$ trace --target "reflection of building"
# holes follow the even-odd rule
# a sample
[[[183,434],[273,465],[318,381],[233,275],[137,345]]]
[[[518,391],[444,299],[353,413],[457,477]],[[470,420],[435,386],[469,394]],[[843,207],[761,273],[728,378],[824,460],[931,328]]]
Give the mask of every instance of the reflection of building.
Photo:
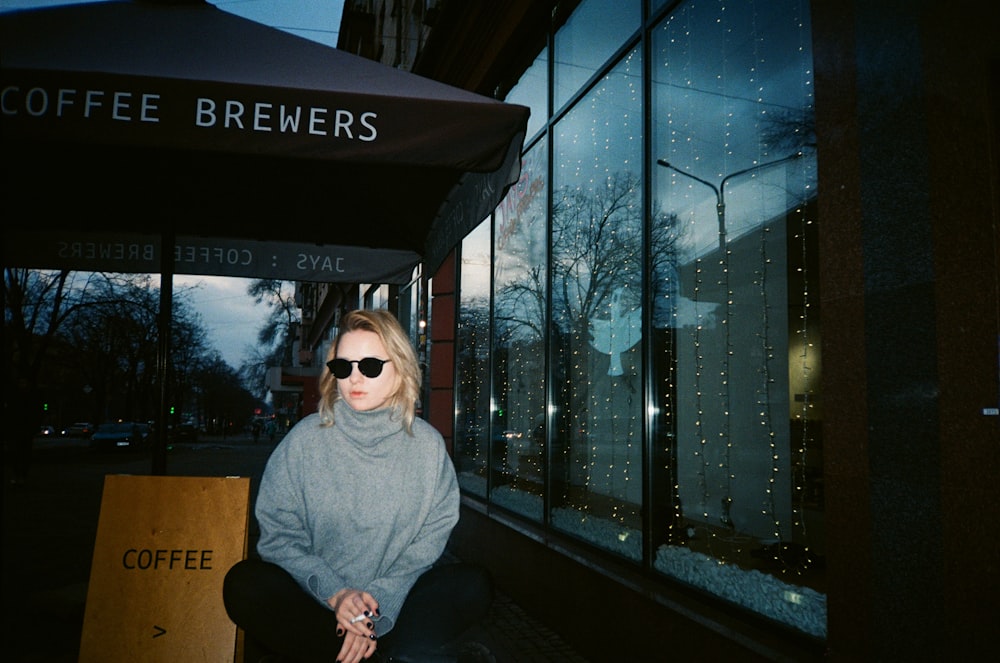
[[[272,407],[273,413],[284,421],[297,422],[305,413],[315,411],[318,400],[318,391],[315,371],[310,368],[292,367],[274,367],[269,369],[266,378],[266,386],[272,397]]]
[[[503,270],[452,260],[406,287],[322,288],[303,283],[302,364],[317,372],[338,310],[360,305],[397,308],[428,361],[426,414],[453,445],[466,499],[454,546],[461,554],[490,565],[502,587],[597,661],[631,658],[820,660],[914,659],[988,653],[1000,590],[994,541],[1000,503],[992,478],[998,464],[997,258],[990,152],[997,142],[986,119],[995,108],[997,48],[988,25],[941,6],[856,3],[848,20],[841,4],[785,2],[699,3],[511,0],[493,3],[347,2],[341,45],[413,72],[532,106],[522,180],[498,213],[496,233],[476,231],[461,250],[490,256]],[[622,375],[609,375],[609,356],[593,350],[587,325],[559,326],[583,310],[560,289],[573,239],[596,227],[569,190],[588,193],[594,209],[614,210],[607,231],[642,228],[625,239],[605,233],[594,246],[640,241],[615,267],[630,287],[659,297],[644,317],[651,331],[622,355]],[[812,151],[774,179],[745,177],[729,194],[727,253],[719,254],[712,193],[654,166],[661,156],[706,178],[780,156],[780,126]],[[461,282],[496,275],[491,311],[472,310]],[[615,208],[596,184],[625,169],[636,177],[624,205]],[[572,273],[580,291],[601,299],[607,264]],[[627,616],[629,637],[610,639],[599,603]],[[516,312],[521,331],[505,340],[498,310]],[[538,253],[557,222],[574,231]],[[947,165],[961,153],[961,176]],[[534,319],[528,302],[545,304]]]
[[[267,387],[274,398],[275,411],[297,420],[306,414],[316,411],[318,404],[318,392],[317,377],[324,364],[330,340],[328,331],[335,325],[339,311],[338,306],[342,306],[345,288],[339,284],[319,283],[298,283],[294,294],[295,302],[301,313],[301,319],[296,328],[297,338],[294,342],[292,365],[270,369],[267,376]]]

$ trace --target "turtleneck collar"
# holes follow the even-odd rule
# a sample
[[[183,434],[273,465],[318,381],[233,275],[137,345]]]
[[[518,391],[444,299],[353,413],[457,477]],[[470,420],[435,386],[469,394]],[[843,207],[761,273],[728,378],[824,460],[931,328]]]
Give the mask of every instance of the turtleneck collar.
[[[339,398],[334,404],[333,410],[335,427],[347,438],[357,445],[364,447],[371,447],[375,446],[384,439],[398,433],[404,429],[402,416],[393,408],[386,406],[371,411],[360,411],[356,410]]]

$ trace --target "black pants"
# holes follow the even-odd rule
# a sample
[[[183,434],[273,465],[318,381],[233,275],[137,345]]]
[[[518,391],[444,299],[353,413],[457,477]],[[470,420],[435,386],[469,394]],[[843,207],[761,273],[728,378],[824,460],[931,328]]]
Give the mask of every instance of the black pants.
[[[337,625],[334,612],[310,595],[280,566],[257,559],[247,559],[236,564],[226,575],[223,590],[224,603],[230,618],[245,632],[247,654],[256,648],[262,653],[272,653],[303,663],[335,661],[344,639],[336,635]],[[409,593],[391,632],[379,636],[376,654],[380,660],[419,661],[456,660],[444,655],[443,648],[484,617],[493,601],[493,583],[488,571],[478,566],[464,563],[444,563],[432,567],[419,578]],[[254,660],[248,655],[247,663]]]

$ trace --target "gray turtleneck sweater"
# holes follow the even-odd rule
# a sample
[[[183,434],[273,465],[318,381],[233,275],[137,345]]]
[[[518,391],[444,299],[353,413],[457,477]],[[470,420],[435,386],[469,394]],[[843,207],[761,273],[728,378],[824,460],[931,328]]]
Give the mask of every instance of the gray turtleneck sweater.
[[[348,587],[367,591],[380,603],[379,635],[391,630],[405,598],[417,578],[439,558],[459,517],[459,491],[453,464],[440,433],[420,417],[414,420],[412,436],[406,433],[401,418],[388,408],[360,413],[341,400],[334,403],[334,426],[321,427],[319,414],[308,415],[288,432],[269,458],[261,480],[254,510],[261,533],[256,549],[263,560],[276,563],[288,571],[306,591],[323,603],[338,590]]]

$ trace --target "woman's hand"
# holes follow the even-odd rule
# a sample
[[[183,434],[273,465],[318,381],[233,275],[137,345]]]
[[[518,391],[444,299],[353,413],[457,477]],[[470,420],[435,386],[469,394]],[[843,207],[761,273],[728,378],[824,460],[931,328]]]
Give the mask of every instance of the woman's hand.
[[[376,641],[366,636],[361,636],[351,632],[347,632],[344,637],[344,641],[336,660],[340,663],[361,663],[372,655],[376,648]]]
[[[346,588],[337,592],[327,602],[334,611],[337,619],[337,635],[345,638],[337,660],[341,663],[357,663],[369,657],[376,650],[376,633],[374,629],[374,618],[378,616],[379,604],[369,593],[353,588]]]

